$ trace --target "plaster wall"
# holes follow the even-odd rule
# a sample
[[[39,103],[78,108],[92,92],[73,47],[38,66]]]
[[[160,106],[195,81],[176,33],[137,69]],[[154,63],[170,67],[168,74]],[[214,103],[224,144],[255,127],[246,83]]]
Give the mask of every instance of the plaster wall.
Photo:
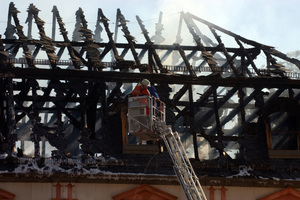
[[[73,185],[72,190],[72,199],[83,200],[112,200],[112,197],[119,194],[127,191],[139,186],[140,185],[128,184],[119,184],[85,183],[71,183]],[[0,182],[0,189],[5,190],[8,192],[15,194],[15,200],[50,200],[56,198],[56,189],[55,185],[58,183],[24,183]],[[225,187],[226,190],[225,195],[225,199],[222,200],[255,200],[279,191],[284,188],[273,188],[251,187]],[[151,186],[175,196],[178,197],[178,200],[186,200],[185,194],[182,189],[179,185],[151,185]],[[69,183],[59,183],[62,185],[61,192],[61,198],[65,198],[67,200],[68,196],[68,190],[67,186]],[[214,200],[221,200],[221,190],[221,186],[214,186]],[[204,186],[203,189],[206,194],[208,200],[210,200],[208,187]]]

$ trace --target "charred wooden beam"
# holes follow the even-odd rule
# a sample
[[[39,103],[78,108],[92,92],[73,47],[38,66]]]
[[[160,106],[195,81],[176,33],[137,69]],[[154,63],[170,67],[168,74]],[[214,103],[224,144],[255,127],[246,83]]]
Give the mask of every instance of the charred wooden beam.
[[[245,51],[245,49],[241,42],[237,39],[235,39],[238,44],[239,45],[241,49],[244,53],[251,65],[253,69],[254,69],[257,74],[257,75],[261,76],[261,74],[259,70],[257,68],[254,62],[253,63],[254,57],[253,59],[247,51]]]
[[[176,45],[183,60],[185,64],[185,65],[187,68],[190,74],[190,76],[196,77],[196,74],[189,62],[183,50],[180,46],[179,44],[174,44]]]
[[[237,91],[237,87],[235,87],[228,91],[226,95],[219,99],[221,100],[218,100],[217,98],[217,105],[215,105],[215,100],[213,103],[215,109],[211,110],[204,114],[202,118],[200,120],[199,118],[200,125],[201,123],[201,122],[212,117],[216,109],[220,109],[236,92]],[[206,103],[205,106],[203,105],[204,103],[204,98],[205,100],[209,97],[207,96],[211,91],[211,95],[214,95],[213,90],[215,88],[211,87],[208,91],[210,92],[203,96],[205,97],[200,99],[202,100],[196,103],[195,102],[195,106],[203,107],[207,107],[207,103],[205,102]]]
[[[208,26],[220,31],[241,41],[247,44],[257,47],[258,49],[262,49],[267,52],[276,56],[282,59],[292,63],[296,65],[299,69],[300,67],[300,61],[296,59],[287,57],[286,55],[281,52],[274,49],[274,47],[266,45],[250,40],[247,39],[239,35],[233,33],[214,24],[200,18],[190,13],[186,13],[188,16]]]
[[[39,30],[39,33],[41,38],[40,42],[41,42],[43,46],[42,47],[46,52],[49,60],[53,69],[57,68],[56,64],[58,60],[58,58],[55,52],[55,47],[53,46],[51,38],[48,37],[45,32],[44,27],[45,22],[38,17],[38,12],[41,10],[38,10],[35,6],[31,4],[28,9],[28,12],[32,14],[35,20],[35,24],[36,23]]]
[[[149,45],[148,43],[144,44],[135,44],[135,48],[138,49],[146,49],[148,50],[152,45],[154,49],[161,50],[178,50],[177,46],[173,44],[174,45],[169,45],[153,44]],[[185,51],[195,51],[193,50],[202,51],[196,46],[191,46],[181,45],[181,48]],[[15,39],[2,39],[3,43],[8,44],[16,44],[20,43],[20,41]],[[222,52],[221,48],[217,46],[215,47],[205,46],[206,51],[211,51]],[[242,55],[242,51],[238,48],[227,48],[227,52],[237,53],[238,55]],[[69,45],[63,41],[52,41],[53,45],[57,47],[65,46]],[[81,47],[85,45],[85,43],[83,42],[79,42],[71,41],[70,44],[74,47]],[[94,43],[96,44],[101,48],[112,48],[111,44],[109,43]],[[129,45],[125,43],[114,43],[116,48],[129,48]],[[41,44],[40,40],[36,40],[32,39],[34,40],[27,40],[28,44],[31,45],[41,45]],[[259,52],[259,48],[249,48],[245,49],[248,53],[254,53]]]
[[[186,85],[184,84],[205,85],[216,85],[228,87],[234,87],[239,85],[242,87],[256,87],[262,85],[267,88],[278,88],[283,87],[300,88],[300,81],[295,79],[285,79],[273,77],[265,76],[267,77],[230,77],[224,78],[209,76],[205,76],[193,77],[182,75],[172,75],[172,76],[163,74],[131,73],[129,77],[127,73],[108,71],[99,72],[81,71],[65,69],[52,69],[22,68],[0,68],[0,77],[5,78],[5,77],[22,78],[33,78],[46,79],[75,80],[79,78],[82,80],[99,80],[101,79],[108,82],[115,81],[120,81],[129,83],[136,82],[140,81],[142,78],[146,78],[155,83],[164,83]]]
[[[133,57],[137,66],[141,65],[141,63],[138,57],[138,54],[135,49],[135,44],[134,40],[135,40],[134,36],[131,35],[129,30],[128,29],[125,17],[122,14],[120,9],[117,9],[117,20],[119,20],[120,24],[121,28],[122,26],[122,31],[124,32],[124,36],[126,39],[128,43],[132,53]]]
[[[18,35],[20,41],[22,42],[23,52],[27,61],[28,66],[31,67],[35,67],[34,63],[33,62],[33,57],[28,47],[28,43],[27,42],[28,38],[24,35],[23,28],[20,24],[19,20],[17,16],[17,14],[19,11],[15,8],[13,4],[10,7],[11,11],[10,11],[14,20],[16,27],[17,31],[17,35]]]
[[[246,120],[245,115],[245,111],[244,98],[246,94],[245,93],[242,88],[239,87],[238,91],[238,95],[240,106],[241,110],[240,108],[241,115],[241,119],[242,125],[244,124]]]
[[[190,22],[190,18],[189,20],[186,15],[183,15],[183,18],[190,32],[193,37],[193,38],[199,49],[202,53],[202,56],[208,64],[211,69],[213,72],[214,73],[220,73],[220,71],[217,67],[217,63],[218,64],[215,60],[216,60],[211,53],[209,53],[202,43],[201,40],[201,38],[195,32]]]
[[[88,60],[87,63],[88,64],[87,66],[89,70],[94,71],[102,70],[103,66],[101,62],[100,61],[100,53],[98,50],[99,46],[98,45],[94,43],[93,34],[91,30],[89,29],[88,28],[84,13],[82,9],[80,7],[79,11],[79,15],[81,20],[82,25],[79,30],[79,32],[81,32],[84,38],[85,44],[81,50],[86,52],[86,56]]]
[[[67,34],[68,33],[64,26],[65,24],[63,22],[61,17],[60,16],[59,12],[56,7],[57,6],[54,6],[53,11],[56,15],[57,22],[59,26],[61,34],[62,35],[64,39],[64,43],[68,44],[67,45],[67,48],[72,62],[75,69],[79,69],[80,68],[79,64],[80,58],[77,57],[74,52],[75,51],[70,43],[70,41]],[[58,54],[59,59],[62,52],[60,55],[60,51],[63,49],[64,49],[62,46]]]
[[[114,34],[112,33],[111,32],[109,28],[109,24],[108,23],[109,19],[106,18],[102,11],[103,10],[99,8],[98,11],[98,16],[100,16],[99,22],[100,21],[102,22],[107,33],[108,38],[109,40],[110,48],[113,50],[114,56],[117,62],[120,61],[124,60],[123,59],[119,54],[116,47],[115,43],[112,36]]]
[[[153,46],[153,43],[148,35],[148,32],[139,16],[136,16],[136,18],[141,29],[144,36],[146,40],[146,44],[149,45],[149,51],[151,51],[152,56],[153,56],[156,63],[159,69],[161,70],[163,69],[161,61],[157,53],[156,54],[156,50]]]
[[[221,136],[225,133],[223,133],[221,124],[220,123],[219,109],[218,105],[217,92],[217,87],[215,86],[211,87],[213,88],[213,92],[214,106],[214,112],[216,123],[217,130],[216,135],[217,133],[218,143],[221,145],[218,147],[221,147],[223,142],[221,138]],[[223,154],[224,150],[222,147],[222,151],[219,151],[219,155],[220,157],[224,156]]]
[[[284,78],[286,77],[284,73],[286,70],[284,66],[280,64],[279,65],[276,61],[276,58],[272,57],[272,55],[267,51],[263,50],[263,51],[265,54],[267,58],[267,64],[268,62],[267,68],[270,73],[278,74],[282,77]]]
[[[232,70],[236,76],[239,76],[239,73],[233,61],[232,60],[232,59],[224,45],[222,41],[220,36],[218,35],[217,34],[215,30],[213,28],[209,27],[209,28],[218,42],[219,44],[219,48],[220,46],[223,50],[223,52],[226,58],[229,63],[230,66]]]

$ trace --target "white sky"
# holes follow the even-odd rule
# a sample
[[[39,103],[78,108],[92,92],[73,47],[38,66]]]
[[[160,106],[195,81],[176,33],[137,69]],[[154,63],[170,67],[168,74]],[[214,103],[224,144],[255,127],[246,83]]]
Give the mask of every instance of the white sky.
[[[174,44],[177,29],[169,25],[177,26],[180,11],[189,12],[201,18],[239,35],[252,40],[268,45],[273,46],[278,50],[284,53],[294,51],[299,49],[300,39],[300,26],[299,22],[300,17],[299,12],[300,4],[300,0],[289,0],[285,1],[279,0],[151,0],[105,0],[53,0],[49,1],[41,0],[14,0],[16,8],[22,13],[18,14],[21,23],[26,31],[26,26],[25,21],[27,17],[27,9],[30,3],[32,3],[41,10],[39,17],[46,22],[45,29],[51,38],[52,9],[53,5],[57,6],[70,34],[73,32],[75,21],[75,13],[80,6],[83,10],[85,15],[90,29],[94,31],[98,8],[102,8],[103,12],[112,24],[111,31],[114,32],[114,25],[117,8],[120,8],[122,13],[126,19],[130,20],[129,27],[131,34],[135,36],[140,35],[140,30],[136,22],[135,16],[137,15],[144,21],[150,36],[154,35],[155,29],[155,23],[157,23],[159,12],[163,11],[163,23],[165,23],[165,31],[173,33],[174,38],[170,44]],[[0,0],[1,11],[0,14],[0,34],[3,35],[5,31],[10,0]]]

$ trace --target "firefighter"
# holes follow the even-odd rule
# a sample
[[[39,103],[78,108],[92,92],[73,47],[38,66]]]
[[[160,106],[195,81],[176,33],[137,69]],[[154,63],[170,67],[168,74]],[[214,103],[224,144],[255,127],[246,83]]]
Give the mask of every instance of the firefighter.
[[[150,81],[147,79],[143,79],[134,89],[132,93],[132,96],[149,96],[150,94],[149,89],[148,91],[148,86],[150,86]]]

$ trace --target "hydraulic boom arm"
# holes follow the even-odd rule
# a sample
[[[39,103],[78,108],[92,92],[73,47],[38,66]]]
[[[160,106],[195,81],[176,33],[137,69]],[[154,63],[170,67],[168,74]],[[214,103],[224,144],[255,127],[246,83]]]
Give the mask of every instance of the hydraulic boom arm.
[[[184,149],[179,136],[177,132],[173,132],[170,126],[166,126],[165,122],[155,121],[154,126],[154,130],[163,140],[168,150],[174,164],[173,168],[184,191],[188,200],[207,200],[199,181],[198,177],[196,175]]]

